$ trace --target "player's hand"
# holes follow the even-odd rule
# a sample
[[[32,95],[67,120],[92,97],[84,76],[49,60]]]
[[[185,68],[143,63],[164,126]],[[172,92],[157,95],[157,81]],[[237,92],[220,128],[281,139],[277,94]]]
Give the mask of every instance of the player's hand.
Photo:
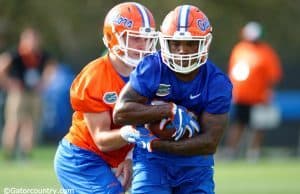
[[[173,114],[171,118],[170,117],[171,122],[174,126],[176,129],[175,133],[173,135],[175,141],[179,140],[184,135],[187,130],[188,132],[188,137],[192,137],[193,136],[195,132],[200,132],[200,127],[198,123],[194,117],[189,113],[185,107],[172,103],[172,112]],[[165,126],[168,121],[167,119],[163,119],[160,124],[160,129],[164,129]]]
[[[132,160],[130,159],[125,159],[124,161],[120,163],[116,170],[116,174],[115,172],[116,177],[120,180],[122,185],[126,192],[129,188],[130,188],[132,179]]]
[[[158,139],[157,137],[150,132],[151,131],[143,127],[139,127],[135,128],[133,126],[127,125],[125,126],[123,126],[120,130],[122,138],[126,141],[131,143],[135,143],[138,147],[145,149],[146,149],[150,152],[152,152],[152,150],[151,145],[153,141]]]

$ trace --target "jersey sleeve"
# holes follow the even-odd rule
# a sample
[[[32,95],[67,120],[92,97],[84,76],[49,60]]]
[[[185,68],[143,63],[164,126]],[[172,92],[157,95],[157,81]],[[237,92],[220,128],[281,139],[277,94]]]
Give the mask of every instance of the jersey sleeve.
[[[232,85],[228,77],[222,74],[217,74],[209,85],[208,100],[207,106],[205,107],[205,111],[212,114],[222,114],[228,112],[229,112],[232,96]]]
[[[160,68],[158,64],[155,60],[150,57],[145,57],[139,64],[135,70],[131,73],[129,82],[131,87],[138,93],[143,96],[148,98],[152,98],[154,95],[157,88],[157,86],[159,82]]]
[[[75,79],[72,84],[70,91],[70,96],[72,108],[76,111],[87,112],[100,112],[110,110],[109,106],[103,102],[102,98],[103,94],[102,90],[103,84],[101,80],[102,79],[103,79],[99,71],[96,70],[96,68],[91,68],[89,69],[83,70]]]

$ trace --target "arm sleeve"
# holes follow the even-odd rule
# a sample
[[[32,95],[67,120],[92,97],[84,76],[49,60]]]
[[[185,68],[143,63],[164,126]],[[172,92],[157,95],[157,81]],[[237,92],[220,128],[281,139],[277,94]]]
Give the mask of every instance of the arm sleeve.
[[[205,107],[205,111],[212,114],[222,114],[228,112],[230,108],[232,95],[232,85],[230,81],[227,76],[220,74],[218,74],[212,81],[209,86],[208,99],[207,106]]]
[[[103,85],[101,80],[103,80],[101,75],[99,75],[97,71],[83,71],[76,77],[72,84],[70,91],[70,96],[72,108],[76,111],[87,112],[100,112],[110,110],[110,107],[106,104],[104,103],[102,99],[103,95],[102,89]]]
[[[133,72],[131,73],[129,82],[131,86],[136,92],[145,97],[151,98],[153,97],[158,86],[159,80],[160,70],[159,65],[156,64],[155,61],[151,61],[151,58],[150,58],[145,57]]]

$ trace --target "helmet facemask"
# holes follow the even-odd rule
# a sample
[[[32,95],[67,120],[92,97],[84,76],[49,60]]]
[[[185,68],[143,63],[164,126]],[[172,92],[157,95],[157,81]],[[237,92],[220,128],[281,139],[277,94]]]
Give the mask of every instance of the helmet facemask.
[[[125,63],[130,66],[137,66],[143,57],[149,54],[156,52],[156,46],[158,38],[158,34],[157,33],[154,29],[150,28],[142,28],[137,32],[138,31],[127,30],[123,30],[119,35],[116,31],[115,33],[118,43],[112,48],[112,52],[121,60]],[[135,38],[138,42],[139,39],[145,39],[145,44],[144,42],[141,48],[136,48],[130,47],[129,43],[130,41],[134,41]]]
[[[186,31],[183,35],[182,32],[178,32],[178,36],[176,32],[174,36],[167,36],[160,33],[159,36],[160,43],[163,62],[172,70],[178,73],[187,74],[193,71],[198,68],[205,63],[206,63],[208,56],[208,52],[212,37],[211,33],[206,34],[208,35],[202,36],[190,36]],[[182,54],[172,53],[170,50],[169,40],[178,41],[198,41],[198,50],[196,53],[186,54]]]

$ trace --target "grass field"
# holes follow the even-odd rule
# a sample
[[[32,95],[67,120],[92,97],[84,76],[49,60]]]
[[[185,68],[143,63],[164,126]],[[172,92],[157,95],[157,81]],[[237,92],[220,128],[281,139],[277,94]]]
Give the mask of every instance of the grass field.
[[[260,163],[253,164],[242,161],[228,162],[216,160],[215,177],[217,194],[300,194],[300,158],[297,159],[263,159]],[[55,148],[53,147],[41,147],[35,150],[34,157],[32,161],[23,162],[19,161],[11,162],[7,162],[0,158],[0,193],[4,193],[4,188],[18,188],[49,189],[59,190],[59,186],[53,171],[53,159]]]

